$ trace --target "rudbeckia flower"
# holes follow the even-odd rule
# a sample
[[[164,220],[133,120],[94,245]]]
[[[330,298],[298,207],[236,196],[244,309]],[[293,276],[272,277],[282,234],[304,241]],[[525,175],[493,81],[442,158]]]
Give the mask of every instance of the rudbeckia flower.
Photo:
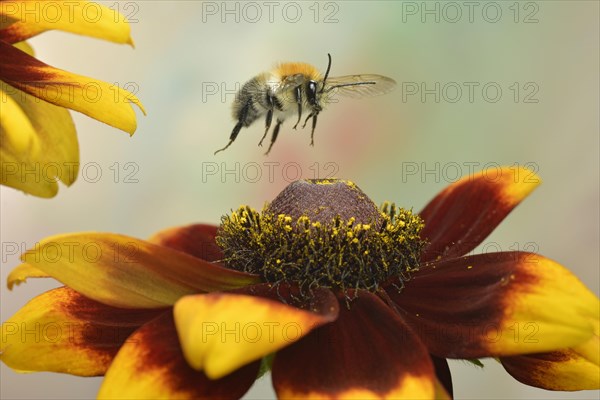
[[[131,134],[136,130],[136,118],[132,103],[145,112],[142,105],[135,95],[113,84],[68,72],[48,65],[36,59],[31,48],[25,40],[48,30],[59,30],[90,36],[124,44],[133,44],[130,37],[130,28],[125,18],[116,11],[96,3],[85,1],[35,1],[31,0],[13,1],[1,0],[0,5],[0,94],[1,113],[0,130],[0,183],[39,197],[54,197],[58,190],[57,179],[69,186],[76,180],[79,169],[79,152],[75,127],[67,108],[80,112]]]
[[[352,182],[337,180],[298,181],[291,184],[259,213],[245,206],[223,217],[220,227],[201,224],[169,229],[145,241],[114,234],[80,233],[49,237],[23,255],[23,262],[8,277],[9,287],[31,277],[52,277],[67,285],[36,297],[3,324],[2,361],[17,371],[54,371],[84,376],[105,375],[99,398],[240,398],[264,370],[271,369],[274,388],[279,398],[451,398],[452,384],[447,359],[496,358],[517,380],[549,390],[599,389],[598,331],[599,299],[564,267],[541,255],[516,251],[467,255],[539,184],[538,178],[526,169],[504,168],[463,178],[442,191],[418,215],[388,203],[379,208]]]

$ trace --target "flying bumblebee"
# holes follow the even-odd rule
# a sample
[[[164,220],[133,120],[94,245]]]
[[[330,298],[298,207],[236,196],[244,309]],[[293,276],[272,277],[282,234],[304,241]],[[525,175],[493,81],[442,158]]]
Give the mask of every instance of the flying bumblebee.
[[[236,139],[242,127],[248,127],[261,117],[266,114],[265,131],[259,143],[261,147],[275,116],[276,122],[272,132],[270,145],[265,155],[269,153],[278,136],[282,123],[290,116],[297,112],[297,120],[293,128],[296,129],[301,120],[304,109],[308,109],[308,115],[305,119],[302,128],[306,126],[308,120],[312,118],[311,146],[314,146],[314,134],[317,122],[317,117],[327,103],[332,102],[333,96],[338,94],[344,96],[359,98],[383,94],[392,90],[396,83],[393,79],[384,76],[372,74],[352,75],[328,78],[331,66],[331,55],[328,53],[328,65],[324,77],[313,65],[298,62],[282,63],[270,72],[261,73],[244,84],[237,94],[232,109],[234,118],[237,122],[230,136],[228,144],[214,153],[215,154],[228,148]]]

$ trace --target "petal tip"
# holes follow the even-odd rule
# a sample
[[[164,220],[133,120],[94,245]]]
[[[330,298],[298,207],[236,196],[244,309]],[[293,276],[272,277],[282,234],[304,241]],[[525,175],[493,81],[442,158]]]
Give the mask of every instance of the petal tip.
[[[519,167],[517,168],[509,168],[510,175],[513,177],[511,184],[506,193],[510,197],[512,201],[519,202],[526,197],[536,188],[542,183],[541,178],[533,170],[526,167]]]

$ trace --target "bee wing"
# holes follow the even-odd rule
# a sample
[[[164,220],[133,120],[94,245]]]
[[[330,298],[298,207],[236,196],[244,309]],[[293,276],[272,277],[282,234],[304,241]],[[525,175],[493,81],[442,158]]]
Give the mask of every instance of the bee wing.
[[[306,82],[307,78],[301,74],[290,75],[283,78],[281,82],[278,83],[276,91],[279,92],[284,92],[288,90],[293,89]]]
[[[352,75],[328,78],[326,82],[325,92],[329,92],[349,97],[358,98],[369,97],[384,94],[390,92],[395,87],[396,83],[392,78],[374,74],[361,74],[359,75]]]

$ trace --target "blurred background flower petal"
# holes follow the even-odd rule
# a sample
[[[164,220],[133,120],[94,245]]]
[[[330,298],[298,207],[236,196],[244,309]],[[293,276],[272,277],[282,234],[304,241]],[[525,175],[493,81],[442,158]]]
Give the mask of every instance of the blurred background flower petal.
[[[135,113],[131,107],[131,103],[136,104],[145,114],[145,110],[135,95],[113,84],[76,74],[52,67],[42,62],[7,43],[0,41],[0,51],[4,56],[0,61],[0,79],[11,86],[54,104],[81,112],[93,118],[131,134],[135,132],[137,126]]]
[[[1,184],[21,190],[26,193],[46,198],[55,196],[58,191],[57,179],[69,186],[76,180],[79,169],[79,148],[74,124],[68,110],[43,101],[17,89],[0,82],[0,96],[2,96],[2,118],[0,122],[0,157],[2,164]]]
[[[136,116],[131,103],[136,104],[145,115],[145,110],[135,95],[113,84],[68,72],[43,63],[35,58],[31,46],[24,41],[48,30],[58,30],[102,39],[116,43],[133,45],[130,26],[126,18],[118,11],[96,3],[87,1],[22,1],[0,1],[0,82],[2,93],[2,140],[1,151],[2,175],[0,183],[39,197],[50,198],[58,193],[58,179],[69,186],[76,180],[79,169],[79,153],[76,132],[70,114],[59,107],[69,108],[133,135],[137,127]],[[54,109],[46,102],[59,106]]]
[[[7,286],[9,290],[12,290],[15,285],[19,285],[26,282],[28,278],[47,278],[51,276],[40,269],[26,263],[23,263],[12,270],[9,274],[7,278]]]
[[[125,17],[117,11],[97,3],[86,1],[43,1],[24,0],[20,1],[0,1],[0,17],[11,22],[0,29],[0,39],[10,43],[22,41],[49,30],[60,30],[72,33],[89,36],[121,44],[133,44],[130,34],[130,27]],[[39,18],[42,9],[47,14],[47,18]]]

